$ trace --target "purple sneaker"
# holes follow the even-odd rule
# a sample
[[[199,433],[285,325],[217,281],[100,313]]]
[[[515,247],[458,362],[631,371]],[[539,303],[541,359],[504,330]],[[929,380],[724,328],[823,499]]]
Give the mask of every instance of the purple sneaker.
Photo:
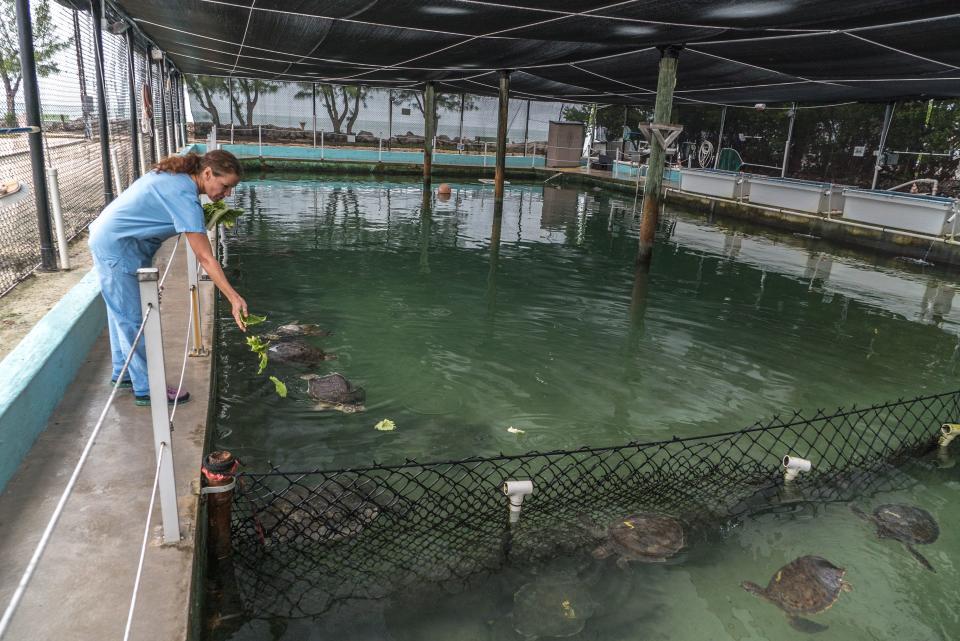
[[[168,404],[182,404],[188,402],[190,398],[190,393],[182,389],[178,397],[177,392],[177,388],[173,387],[167,386],[166,391],[167,400]],[[139,406],[148,406],[152,403],[149,395],[137,396],[135,394],[135,404]]]

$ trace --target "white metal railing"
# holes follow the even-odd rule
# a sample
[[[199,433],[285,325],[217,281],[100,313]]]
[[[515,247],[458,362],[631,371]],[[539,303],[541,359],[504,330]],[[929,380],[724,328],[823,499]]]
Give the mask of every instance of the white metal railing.
[[[142,574],[155,500],[159,494],[163,531],[163,543],[168,544],[180,542],[180,535],[171,436],[173,422],[179,403],[189,356],[210,353],[197,342],[202,340],[200,333],[193,330],[200,324],[197,259],[188,242],[186,255],[190,288],[190,303],[182,364],[173,406],[168,408],[160,307],[160,293],[182,238],[178,236],[162,276],[156,267],[139,269],[137,273],[140,288],[142,320],[117,379],[41,537],[0,622],[0,640],[4,636],[41,559],[99,434],[138,346],[142,340],[145,346],[151,403],[151,418],[157,462],[137,568],[123,640],[129,639]]]

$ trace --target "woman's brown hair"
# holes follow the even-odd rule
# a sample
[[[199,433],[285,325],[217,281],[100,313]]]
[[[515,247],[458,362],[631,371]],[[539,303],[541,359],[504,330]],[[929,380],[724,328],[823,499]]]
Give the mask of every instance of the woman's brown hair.
[[[191,175],[197,175],[205,168],[209,167],[215,176],[233,175],[242,176],[242,170],[238,160],[233,154],[224,150],[211,150],[201,156],[195,152],[191,152],[185,155],[172,155],[165,158],[153,166],[154,171],[173,173],[183,173]]]

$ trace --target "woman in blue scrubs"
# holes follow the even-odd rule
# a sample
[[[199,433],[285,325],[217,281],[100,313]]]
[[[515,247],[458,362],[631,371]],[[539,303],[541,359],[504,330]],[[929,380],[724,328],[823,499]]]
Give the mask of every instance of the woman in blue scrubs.
[[[242,331],[246,330],[243,319],[247,316],[247,304],[229,283],[213,254],[206,232],[203,211],[199,198],[202,193],[215,202],[227,197],[240,180],[242,170],[236,157],[226,151],[214,150],[201,156],[195,153],[165,158],[111,202],[91,225],[89,243],[106,305],[113,364],[112,383],[116,382],[142,321],[139,285],[136,274],[139,268],[151,266],[155,254],[165,239],[183,233],[203,268],[231,305],[233,317]],[[150,405],[145,346],[141,339],[127,371],[130,380],[121,380],[121,387],[132,387],[136,405]],[[167,387],[167,402],[184,402],[189,399],[189,393]]]

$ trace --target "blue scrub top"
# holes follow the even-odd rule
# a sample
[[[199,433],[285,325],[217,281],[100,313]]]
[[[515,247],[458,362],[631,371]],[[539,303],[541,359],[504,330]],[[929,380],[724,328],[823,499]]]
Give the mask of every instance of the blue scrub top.
[[[188,174],[151,171],[134,182],[103,210],[90,227],[89,245],[94,255],[101,260],[118,266],[127,273],[135,273],[138,268],[150,266],[154,255],[164,240],[182,232],[205,232],[204,218],[196,184]]]

